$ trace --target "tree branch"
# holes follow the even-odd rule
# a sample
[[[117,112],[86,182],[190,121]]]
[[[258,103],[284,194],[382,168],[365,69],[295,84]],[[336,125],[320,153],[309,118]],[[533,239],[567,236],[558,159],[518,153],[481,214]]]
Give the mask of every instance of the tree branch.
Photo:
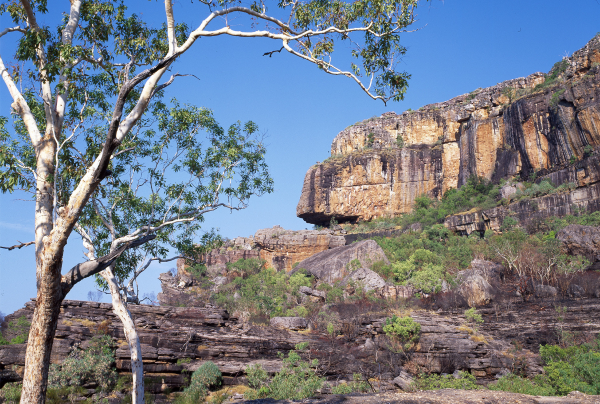
[[[86,261],[75,266],[66,274],[61,277],[61,289],[64,297],[71,290],[73,286],[82,280],[98,273],[105,269],[115,262],[126,250],[140,246],[156,238],[156,235],[151,234],[122,245],[118,248],[106,255],[95,260]]]
[[[273,54],[276,53],[280,53],[283,49],[284,51],[284,47],[283,46],[278,50],[276,50],[269,52],[264,53],[263,56],[267,56],[272,57]]]
[[[27,31],[18,26],[15,27],[9,28],[4,29],[1,33],[0,31],[0,37],[1,37],[8,33],[13,32],[19,32],[24,33]]]
[[[30,245],[35,244],[35,241],[31,241],[33,242],[22,243],[8,247],[0,246],[0,248],[8,250],[19,249]]]

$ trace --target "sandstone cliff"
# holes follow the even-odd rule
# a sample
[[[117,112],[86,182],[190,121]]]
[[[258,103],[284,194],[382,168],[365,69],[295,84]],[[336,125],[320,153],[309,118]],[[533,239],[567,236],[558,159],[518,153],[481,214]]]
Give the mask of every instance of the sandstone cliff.
[[[415,197],[423,193],[439,198],[449,188],[461,187],[471,175],[482,176],[493,181],[518,175],[527,178],[533,172],[546,176],[568,169],[569,165],[588,156],[600,146],[600,36],[596,36],[583,48],[557,64],[548,74],[538,73],[459,96],[445,102],[425,106],[418,111],[407,111],[399,115],[392,112],[355,124],[339,133],[333,140],[330,159],[309,169],[305,178],[296,214],[309,223],[326,224],[333,215],[339,221],[369,220],[380,216],[401,214],[411,210]],[[598,177],[584,179],[588,172],[578,171],[574,174],[579,186],[598,182]],[[565,180],[554,175],[553,180]]]

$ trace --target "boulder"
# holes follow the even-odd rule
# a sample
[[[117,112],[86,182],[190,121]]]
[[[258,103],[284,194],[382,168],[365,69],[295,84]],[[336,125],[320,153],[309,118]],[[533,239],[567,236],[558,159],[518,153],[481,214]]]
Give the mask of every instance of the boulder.
[[[385,280],[379,275],[375,272],[369,269],[365,268],[359,268],[344,278],[341,283],[342,287],[352,281],[358,283],[367,291],[377,290],[383,288],[386,284]]]
[[[567,293],[570,297],[577,298],[581,298],[585,296],[585,291],[583,287],[577,284],[570,284],[568,288]]]
[[[407,230],[409,232],[418,232],[422,231],[422,227],[421,223],[417,222],[410,225]]]
[[[578,225],[572,224],[559,231],[556,237],[559,240],[563,242],[563,248],[566,253],[573,255],[584,255],[593,262],[596,261],[600,261],[600,227]]]
[[[495,263],[478,259],[473,260],[469,269],[459,272],[457,277],[459,285],[459,290],[462,296],[466,299],[469,306],[474,307],[488,304],[492,301],[494,293],[493,288],[489,282],[490,280],[499,278],[501,273],[502,267]]]
[[[345,278],[350,272],[349,265],[352,260],[359,260],[361,268],[370,268],[372,264],[378,261],[384,261],[387,265],[389,262],[383,251],[375,241],[371,240],[365,240],[349,245],[330,249],[319,253],[300,262],[292,272],[293,273],[301,269],[305,269],[308,273],[320,280],[330,283]]]
[[[316,290],[306,286],[301,286],[298,291],[302,294],[318,298],[322,300],[325,300],[326,296],[326,292]]]
[[[298,330],[305,330],[308,326],[308,322],[305,318],[299,317],[273,317],[270,321],[270,325],[277,328],[297,331]]]
[[[393,383],[401,389],[405,391],[410,391],[412,386],[411,386],[414,381],[414,378],[404,370],[401,370],[397,377],[393,379]]]
[[[556,288],[550,285],[536,284],[534,288],[535,290],[535,296],[539,298],[546,298],[553,297],[557,296],[558,292]]]
[[[411,286],[398,285],[386,284],[381,290],[380,294],[384,299],[388,299],[395,300],[401,298],[405,299],[413,297],[416,292],[416,290]]]
[[[517,191],[517,187],[513,185],[509,184],[505,184],[500,190],[501,197],[504,198],[508,198],[512,195],[514,195]]]

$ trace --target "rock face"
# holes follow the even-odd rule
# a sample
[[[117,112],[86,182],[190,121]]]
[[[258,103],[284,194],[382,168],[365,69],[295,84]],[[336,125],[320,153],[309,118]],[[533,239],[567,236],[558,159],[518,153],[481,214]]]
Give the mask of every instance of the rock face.
[[[365,268],[359,268],[348,275],[341,283],[342,287],[350,282],[354,282],[359,284],[363,287],[365,291],[369,291],[378,290],[382,289],[386,284],[385,280],[375,272],[369,269]]]
[[[139,306],[129,306],[141,340],[147,391],[158,392],[165,388],[180,389],[185,385],[187,375],[206,360],[214,361],[224,375],[224,385],[243,383],[245,367],[260,362],[268,372],[276,372],[281,366],[280,353],[286,353],[300,342],[309,342],[311,359],[317,358],[326,377],[332,380],[351,379],[353,373],[371,372],[379,378],[382,390],[395,389],[393,379],[397,377],[404,360],[402,354],[388,362],[390,352],[383,349],[388,343],[383,328],[386,318],[374,314],[355,319],[341,320],[345,335],[332,341],[318,332],[296,332],[264,325],[258,326],[230,317],[226,311],[213,307],[202,308]],[[480,338],[473,338],[465,326],[463,310],[429,312],[415,309],[410,315],[421,324],[421,337],[411,360],[423,369],[435,372],[451,373],[457,369],[469,371],[482,381],[493,381],[497,374],[517,366],[530,376],[539,372],[539,344],[556,343],[557,313],[550,301],[546,304],[507,303],[478,311],[483,315],[484,322],[480,327]],[[130,371],[129,354],[122,326],[109,304],[77,301],[63,301],[51,357],[52,364],[62,362],[76,343],[85,344],[103,323],[116,345],[116,369],[123,374]],[[561,325],[565,331],[596,335],[600,330],[600,322],[597,315],[600,305],[597,299],[580,299],[560,303],[566,307]],[[22,377],[26,344],[0,346],[0,388],[5,382],[18,380]],[[29,302],[26,307],[8,316],[7,321],[24,316],[32,320],[34,302]],[[374,363],[374,358],[384,358],[381,367]]]
[[[239,237],[225,243],[222,248],[211,251],[206,257],[207,270],[212,274],[217,274],[224,270],[228,262],[235,262],[240,259],[259,258],[267,261],[267,265],[279,271],[289,272],[294,264],[303,260],[321,251],[345,245],[345,240],[343,236],[334,234],[332,230],[302,230],[298,231],[286,230],[279,226],[271,228],[258,230],[255,235],[247,238]],[[183,260],[178,260],[178,269],[183,269],[184,264]]]
[[[266,261],[266,265],[280,271],[290,272],[295,264],[323,251],[345,245],[346,241],[343,235],[336,234],[330,230],[306,230],[294,231],[286,230],[277,225],[272,228],[258,230],[255,235],[247,238],[240,237],[227,241],[221,248],[213,250],[204,257],[207,270],[212,279],[213,283],[217,284],[228,263],[232,263],[242,259],[262,259]],[[208,296],[203,296],[201,288],[195,288],[194,280],[187,271],[184,259],[178,259],[176,273],[164,273],[159,276],[163,292],[158,294],[158,300],[162,305],[175,306],[184,303],[188,305],[203,305],[208,300]],[[194,292],[193,298],[190,292]]]
[[[573,255],[584,255],[593,262],[596,261],[600,261],[600,228],[598,227],[577,225],[570,225],[558,232],[557,237],[562,242],[567,253]]]
[[[378,261],[384,261],[387,265],[389,262],[383,251],[375,241],[371,240],[365,240],[347,246],[339,247],[316,254],[309,258],[300,262],[294,271],[301,269],[305,269],[308,273],[320,280],[330,283],[342,279],[358,268],[350,268],[351,261],[358,260],[361,268],[370,268],[372,264]]]
[[[276,328],[295,331],[302,330],[306,329],[308,326],[308,322],[305,318],[299,317],[273,317],[270,321],[270,325]]]
[[[556,174],[575,160],[582,159],[600,146],[600,37],[596,36],[584,47],[554,67],[548,74],[536,73],[524,78],[507,81],[486,89],[480,89],[444,102],[426,106],[417,111],[405,112],[399,115],[390,112],[354,125],[339,133],[332,143],[330,159],[309,169],[305,177],[301,197],[297,207],[297,215],[309,223],[326,224],[334,215],[338,221],[368,220],[385,215],[395,215],[411,211],[416,196],[425,193],[438,198],[448,189],[459,187],[473,174],[495,181],[519,174],[526,179],[533,171],[541,175],[550,175],[560,183],[565,180]],[[599,181],[584,170],[575,172],[576,183],[589,185]],[[546,81],[546,86],[534,89]],[[552,82],[557,75],[561,79]]]
[[[563,217],[575,213],[580,210],[594,212],[600,210],[600,156],[594,155],[580,161],[571,166],[543,176],[539,177],[539,181],[547,179],[556,186],[566,183],[574,183],[578,187],[571,191],[564,191],[548,195],[512,203],[508,205],[485,210],[449,216],[445,220],[445,226],[456,233],[465,235],[470,234],[474,231],[483,232],[488,229],[499,231],[504,219],[509,216],[514,217],[522,226],[535,225],[544,219],[553,216]]]

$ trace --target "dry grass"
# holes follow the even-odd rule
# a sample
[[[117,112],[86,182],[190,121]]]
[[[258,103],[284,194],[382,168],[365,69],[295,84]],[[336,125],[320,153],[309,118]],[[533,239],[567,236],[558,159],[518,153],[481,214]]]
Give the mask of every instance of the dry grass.
[[[247,392],[252,389],[247,386],[243,385],[237,385],[231,386],[224,387],[214,392],[210,392],[206,399],[206,403],[215,402],[223,402],[229,397],[233,396],[235,394],[240,394],[244,395]]]
[[[68,326],[69,326],[69,327],[74,325],[74,323],[72,321],[68,320],[63,320],[62,323],[63,325]]]
[[[474,334],[474,330],[472,328],[465,325],[462,325],[457,327],[457,330],[460,331],[468,333],[470,335]]]
[[[73,321],[77,322],[86,327],[90,328],[90,329],[96,326],[96,323],[90,320],[86,319],[73,319]]]
[[[474,335],[473,335],[469,338],[472,338],[470,339],[476,342],[481,342],[487,345],[488,343],[487,339],[482,335],[478,334]]]

